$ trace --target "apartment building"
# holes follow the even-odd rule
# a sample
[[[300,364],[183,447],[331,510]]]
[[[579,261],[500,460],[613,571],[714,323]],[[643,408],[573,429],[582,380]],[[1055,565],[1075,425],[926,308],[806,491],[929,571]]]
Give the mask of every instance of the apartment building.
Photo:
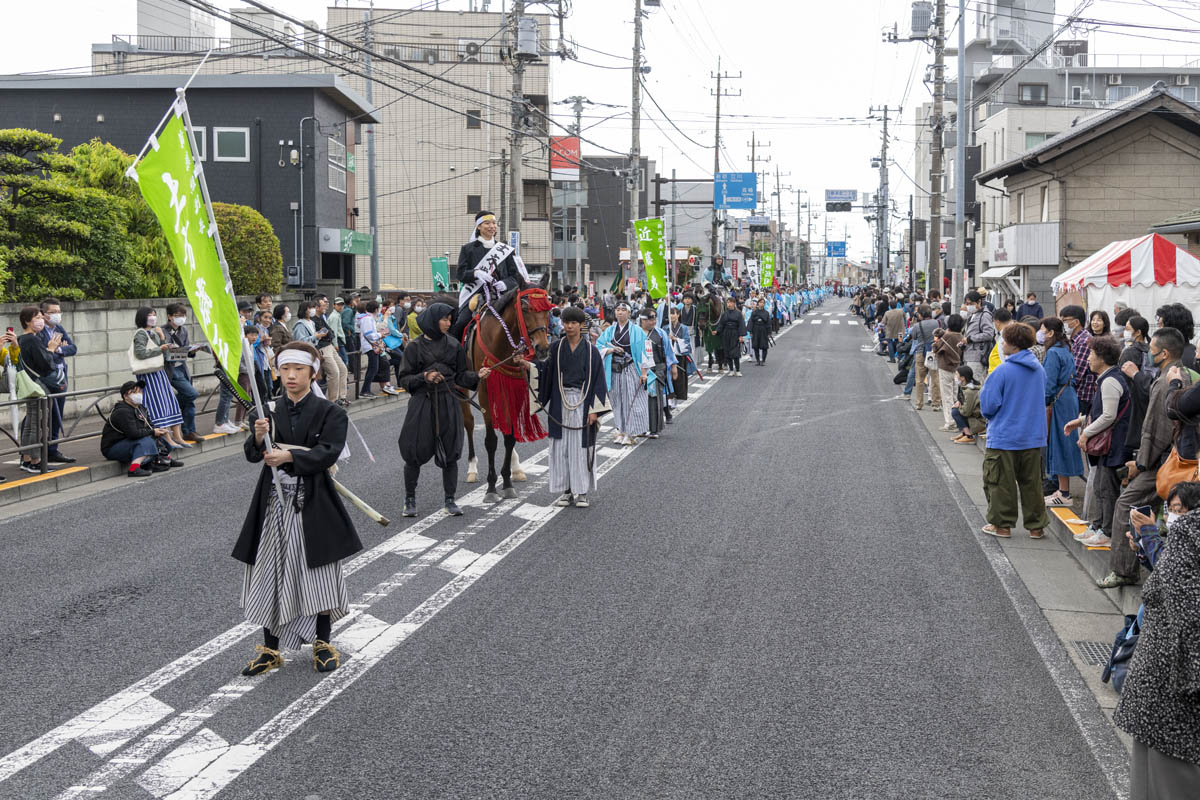
[[[355,203],[362,231],[368,229],[367,137],[376,137],[377,242],[381,289],[432,289],[431,258],[455,253],[473,232],[473,215],[485,208],[504,218],[510,151],[512,59],[515,49],[506,15],[498,13],[330,7],[322,35],[271,26],[274,39],[235,27],[229,39],[195,37],[179,40],[118,34],[91,49],[94,73],[190,72],[211,46],[216,48],[201,70],[206,74],[283,73],[334,73],[355,93],[367,96],[363,54],[334,40],[362,44],[369,35],[374,52],[371,100],[382,123],[366,133],[357,153]],[[549,16],[533,14],[539,58],[526,61],[523,84],[527,114],[523,116],[521,253],[532,271],[551,266],[551,209],[548,112],[554,47]],[[264,21],[247,10],[246,23],[255,29]],[[366,283],[368,272],[359,259],[357,281]]]

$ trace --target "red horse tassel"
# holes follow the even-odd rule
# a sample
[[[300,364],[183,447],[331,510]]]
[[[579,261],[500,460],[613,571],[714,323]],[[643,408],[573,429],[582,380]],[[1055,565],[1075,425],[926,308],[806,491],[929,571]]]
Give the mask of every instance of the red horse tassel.
[[[518,442],[533,442],[546,438],[547,434],[539,419],[529,411],[531,394],[523,370],[502,366],[493,369],[486,381],[490,414],[494,427],[506,435],[513,435]]]

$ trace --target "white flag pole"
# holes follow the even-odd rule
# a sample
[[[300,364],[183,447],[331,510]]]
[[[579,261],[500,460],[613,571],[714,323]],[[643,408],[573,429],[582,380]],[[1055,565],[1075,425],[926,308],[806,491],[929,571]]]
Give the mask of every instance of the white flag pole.
[[[192,153],[194,172],[198,182],[209,220],[209,234],[214,241],[220,266],[226,282],[226,293],[237,303],[213,208],[204,173],[202,163],[194,158]],[[256,366],[252,350],[244,334],[239,329],[239,337],[242,343],[242,359],[247,362],[252,394],[256,413],[259,419],[266,419],[263,403],[259,392],[256,374]],[[192,126],[185,94],[186,88],[177,88],[177,101],[191,148]],[[282,485],[277,468],[272,467],[273,480],[281,503],[283,503]],[[273,447],[269,431],[264,438],[266,448],[269,452]],[[237,376],[230,376],[231,380],[236,384]]]

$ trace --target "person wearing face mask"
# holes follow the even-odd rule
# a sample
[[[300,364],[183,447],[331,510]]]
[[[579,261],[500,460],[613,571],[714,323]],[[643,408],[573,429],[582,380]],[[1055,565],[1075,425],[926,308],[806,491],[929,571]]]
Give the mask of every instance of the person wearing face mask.
[[[1115,723],[1133,737],[1130,784],[1131,799],[1194,797],[1200,782],[1200,665],[1195,649],[1200,639],[1200,512],[1200,482],[1176,482],[1167,495],[1167,528],[1165,542],[1151,518],[1134,511],[1130,519],[1138,528],[1138,536],[1129,538],[1129,549],[1152,571],[1142,590],[1143,607],[1139,615],[1140,632],[1113,717]]]
[[[965,320],[963,334],[965,343],[962,361],[973,367],[978,363],[977,377],[986,377],[987,373],[989,355],[996,339],[996,334],[993,313],[981,307],[981,296],[975,292],[967,292],[963,312]]]
[[[1130,527],[1130,509],[1158,502],[1157,471],[1167,459],[1176,441],[1177,422],[1171,419],[1168,401],[1182,390],[1192,386],[1192,372],[1181,367],[1181,356],[1186,343],[1182,334],[1173,328],[1159,328],[1150,340],[1151,357],[1160,374],[1151,385],[1140,440],[1132,459],[1127,462],[1129,481],[1119,495],[1114,513],[1112,538],[1122,542]],[[1138,582],[1138,566],[1133,554],[1123,547],[1111,547],[1110,540],[1093,537],[1083,543],[1110,546],[1110,572],[1097,583],[1102,588],[1113,588]],[[1193,405],[1179,397],[1175,408],[1187,415]]]
[[[49,344],[44,344],[39,335],[45,327],[45,320],[38,306],[26,306],[18,313],[23,332],[17,339],[19,351],[18,367],[47,393],[52,391],[51,386],[57,386],[54,380],[52,353],[59,345],[59,339],[51,339]],[[42,427],[42,405],[35,399],[26,404],[26,412],[20,426],[20,446],[33,448],[22,452],[20,470],[31,473],[41,473],[47,465],[42,463],[39,450],[36,446],[40,444]]]
[[[196,350],[192,350],[186,325],[187,319],[187,308],[181,304],[175,303],[167,306],[168,322],[166,332],[172,346],[168,354],[167,368],[171,385],[176,392],[183,420],[181,429],[184,442],[195,442],[200,440],[195,428],[195,404],[198,394],[192,383],[187,365],[188,359],[194,357]]]
[[[1073,382],[1081,408],[1089,407],[1096,390],[1096,377],[1089,367],[1090,341],[1093,335],[1087,330],[1085,311],[1080,305],[1070,305],[1063,308],[1060,314],[1075,362]]]
[[[406,321],[406,338],[408,342],[414,341],[422,335],[422,331],[418,322],[418,318],[425,309],[425,305],[424,301],[420,299],[416,299],[412,304],[411,308],[407,314]]]
[[[57,336],[59,343],[58,347],[50,353],[54,367],[54,375],[61,378],[61,383],[54,393],[65,392],[68,388],[68,369],[65,359],[76,354],[77,348],[62,325],[61,301],[54,297],[46,297],[41,302],[40,307],[46,323],[38,337],[47,345]],[[63,418],[66,397],[54,397],[50,403],[51,417],[50,436],[52,440],[61,438],[63,430]],[[51,445],[48,454],[48,462],[53,463],[74,463],[76,459],[65,455],[60,452],[57,445]]]
[[[166,429],[153,427],[143,405],[146,382],[142,380],[131,380],[123,384],[120,391],[121,400],[114,405],[102,430],[100,448],[102,455],[107,459],[129,465],[126,474],[130,477],[142,477],[174,467],[183,467],[183,462],[177,459],[161,456],[157,440],[166,438],[169,433]]]
[[[160,326],[154,308],[141,306],[135,313],[136,330],[133,337],[132,350],[134,360],[131,365],[135,380],[142,380],[146,383],[144,405],[151,423],[157,428],[167,429],[169,433],[164,439],[171,448],[189,448],[193,446],[183,440],[182,429],[183,415],[166,371],[164,353],[172,347]]]
[[[987,447],[983,464],[984,489],[987,500],[987,524],[982,528],[985,534],[1008,539],[1017,520],[1019,499],[1025,526],[1031,538],[1041,539],[1049,522],[1041,487],[1042,451],[1047,435],[1045,392],[1046,376],[1042,366],[1029,349],[1035,342],[1034,330],[1021,323],[1013,323],[1005,328],[1002,338],[1006,359],[986,381],[980,394],[980,410],[988,422]]]
[[[1046,493],[1045,502],[1051,506],[1070,506],[1072,502],[1070,490],[1070,477],[1081,477],[1085,472],[1076,432],[1080,408],[1073,384],[1074,359],[1068,346],[1062,321],[1056,317],[1047,317],[1042,320],[1036,338],[1044,347],[1043,368],[1046,375],[1045,404],[1049,430],[1046,454],[1046,474],[1057,483],[1057,489]]]

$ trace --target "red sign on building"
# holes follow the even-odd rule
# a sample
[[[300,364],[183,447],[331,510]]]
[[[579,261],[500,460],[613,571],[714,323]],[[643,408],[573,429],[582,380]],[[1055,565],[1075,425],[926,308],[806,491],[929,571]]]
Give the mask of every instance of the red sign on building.
[[[576,182],[580,181],[580,141],[578,137],[570,136],[551,137],[550,144],[550,164],[552,180]]]

